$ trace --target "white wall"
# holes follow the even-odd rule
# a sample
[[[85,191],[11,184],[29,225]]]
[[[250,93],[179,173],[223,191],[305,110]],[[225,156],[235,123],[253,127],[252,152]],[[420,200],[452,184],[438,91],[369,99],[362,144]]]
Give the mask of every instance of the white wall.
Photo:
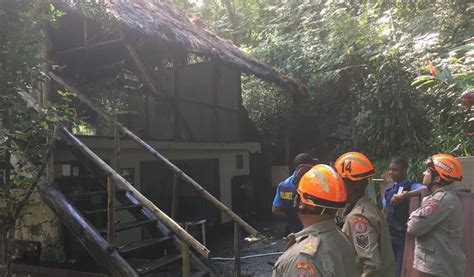
[[[245,175],[249,175],[249,153],[256,152],[260,152],[260,143],[195,143],[173,142],[148,142],[169,160],[206,159],[219,159],[220,199],[226,206],[232,208],[232,192],[231,181],[233,176]],[[140,162],[155,160],[153,156],[140,148],[135,144],[128,140],[122,140],[121,144],[120,161],[120,168],[134,168],[135,173],[134,180],[135,187],[140,188]],[[112,161],[113,159],[113,140],[109,138],[91,138],[80,138],[99,155],[102,159]],[[73,156],[65,150],[58,150],[55,156],[56,162],[74,160]],[[243,155],[243,167],[239,169],[236,164],[236,155]],[[221,219],[223,223],[231,220],[226,216],[222,215]]]

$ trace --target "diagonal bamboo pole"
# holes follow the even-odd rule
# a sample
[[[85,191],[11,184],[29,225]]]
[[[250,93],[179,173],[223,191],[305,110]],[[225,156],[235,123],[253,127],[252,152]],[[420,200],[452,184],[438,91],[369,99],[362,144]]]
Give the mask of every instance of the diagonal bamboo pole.
[[[189,244],[191,246],[201,255],[206,258],[209,258],[210,251],[198,241],[188,233],[179,225],[153,203],[140,193],[140,192],[121,176],[110,166],[106,163],[82,142],[65,128],[61,126],[59,129],[65,139],[74,145],[83,154],[109,177],[116,185],[132,194],[136,199],[164,224],[185,243]]]
[[[52,79],[77,96],[79,100],[89,106],[94,111],[116,127],[126,135],[150,153],[158,160],[162,162],[174,173],[180,178],[190,184],[207,200],[227,215],[245,229],[249,234],[256,236],[258,235],[258,231],[251,226],[206,190],[194,180],[153,148],[120,123],[116,121],[113,117],[105,113],[98,107],[94,104],[77,89],[68,83],[60,77],[52,72],[48,73]]]
[[[128,191],[145,207],[162,222],[178,237],[185,243],[190,245],[201,255],[207,259],[209,256],[210,251],[198,241],[188,233],[165,213],[162,211],[153,203],[144,196],[121,176],[110,166],[106,163],[74,135],[70,133],[68,129],[64,127],[58,127],[58,131],[61,132],[63,137],[74,145],[91,161],[109,177],[110,177],[117,186]],[[41,113],[41,111],[38,107],[34,99],[27,93],[19,90],[19,93],[29,106],[34,108]]]

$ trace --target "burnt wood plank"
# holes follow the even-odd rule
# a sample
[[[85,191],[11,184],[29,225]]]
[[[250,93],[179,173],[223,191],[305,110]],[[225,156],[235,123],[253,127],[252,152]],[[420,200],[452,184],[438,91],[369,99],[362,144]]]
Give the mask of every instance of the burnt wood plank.
[[[119,224],[115,227],[115,231],[118,232],[134,228],[150,224],[155,223],[158,221],[155,219],[147,219],[149,220],[137,221],[130,222]],[[107,228],[105,227],[106,228],[101,228],[100,231],[101,234],[107,234]]]
[[[115,207],[115,211],[127,210],[138,209],[142,208],[144,206],[140,204],[133,204],[131,205],[127,205],[123,206]],[[107,212],[107,208],[103,208],[105,209],[87,210],[83,211],[84,214],[88,215],[101,213],[105,213]]]
[[[72,193],[66,194],[67,197],[72,198],[78,198],[89,197],[99,195],[107,195],[107,190],[102,190],[98,191],[92,191],[77,193]],[[114,192],[117,193],[126,193],[126,190],[118,189]]]
[[[164,267],[181,259],[181,255],[179,254],[171,254],[164,257],[154,260],[150,260],[143,262],[139,263],[135,268],[135,269],[139,274],[143,275]]]
[[[167,237],[162,237],[149,239],[138,242],[133,243],[124,245],[119,245],[121,246],[116,247],[116,251],[121,254],[125,254],[144,248],[160,244],[165,242],[170,241],[174,238],[170,236],[165,236]]]
[[[191,277],[201,277],[210,276],[208,271],[200,271],[198,272],[193,272],[191,273]]]

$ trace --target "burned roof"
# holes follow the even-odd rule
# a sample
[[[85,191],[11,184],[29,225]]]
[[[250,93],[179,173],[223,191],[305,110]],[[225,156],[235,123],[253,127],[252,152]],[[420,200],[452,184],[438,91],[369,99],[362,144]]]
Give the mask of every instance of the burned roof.
[[[196,20],[188,13],[167,0],[133,0],[129,1],[119,0],[105,0],[99,1],[106,10],[107,14],[118,21],[121,29],[138,34],[148,39],[164,42],[171,45],[180,47],[188,52],[210,57],[237,68],[242,72],[252,74],[260,78],[274,83],[286,89],[304,94],[304,86],[299,80],[279,73],[269,66],[235,46],[231,41],[223,39],[206,29],[203,24]],[[97,15],[90,12],[81,5],[82,1],[64,0],[57,3],[63,8],[93,20]]]

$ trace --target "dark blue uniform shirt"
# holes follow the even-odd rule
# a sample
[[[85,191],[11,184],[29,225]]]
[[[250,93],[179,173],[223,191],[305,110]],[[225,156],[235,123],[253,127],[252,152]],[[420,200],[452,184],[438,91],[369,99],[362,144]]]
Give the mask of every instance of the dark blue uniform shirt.
[[[384,192],[384,196],[382,200],[385,209],[388,226],[391,231],[395,230],[401,232],[406,231],[406,221],[409,215],[404,213],[408,213],[409,203],[409,199],[403,199],[398,203],[392,205],[390,201],[393,195],[399,193],[403,191],[411,191],[425,187],[421,184],[417,183],[412,183],[407,177],[405,179],[399,182],[392,182],[385,188]],[[396,210],[403,210],[404,215],[397,215]]]
[[[299,220],[293,208],[293,200],[296,193],[296,189],[294,185],[293,186],[293,181],[294,175],[292,175],[278,185],[274,199],[273,204],[274,207],[283,208],[287,215],[289,228],[291,232],[295,233],[301,230],[303,226]]]

